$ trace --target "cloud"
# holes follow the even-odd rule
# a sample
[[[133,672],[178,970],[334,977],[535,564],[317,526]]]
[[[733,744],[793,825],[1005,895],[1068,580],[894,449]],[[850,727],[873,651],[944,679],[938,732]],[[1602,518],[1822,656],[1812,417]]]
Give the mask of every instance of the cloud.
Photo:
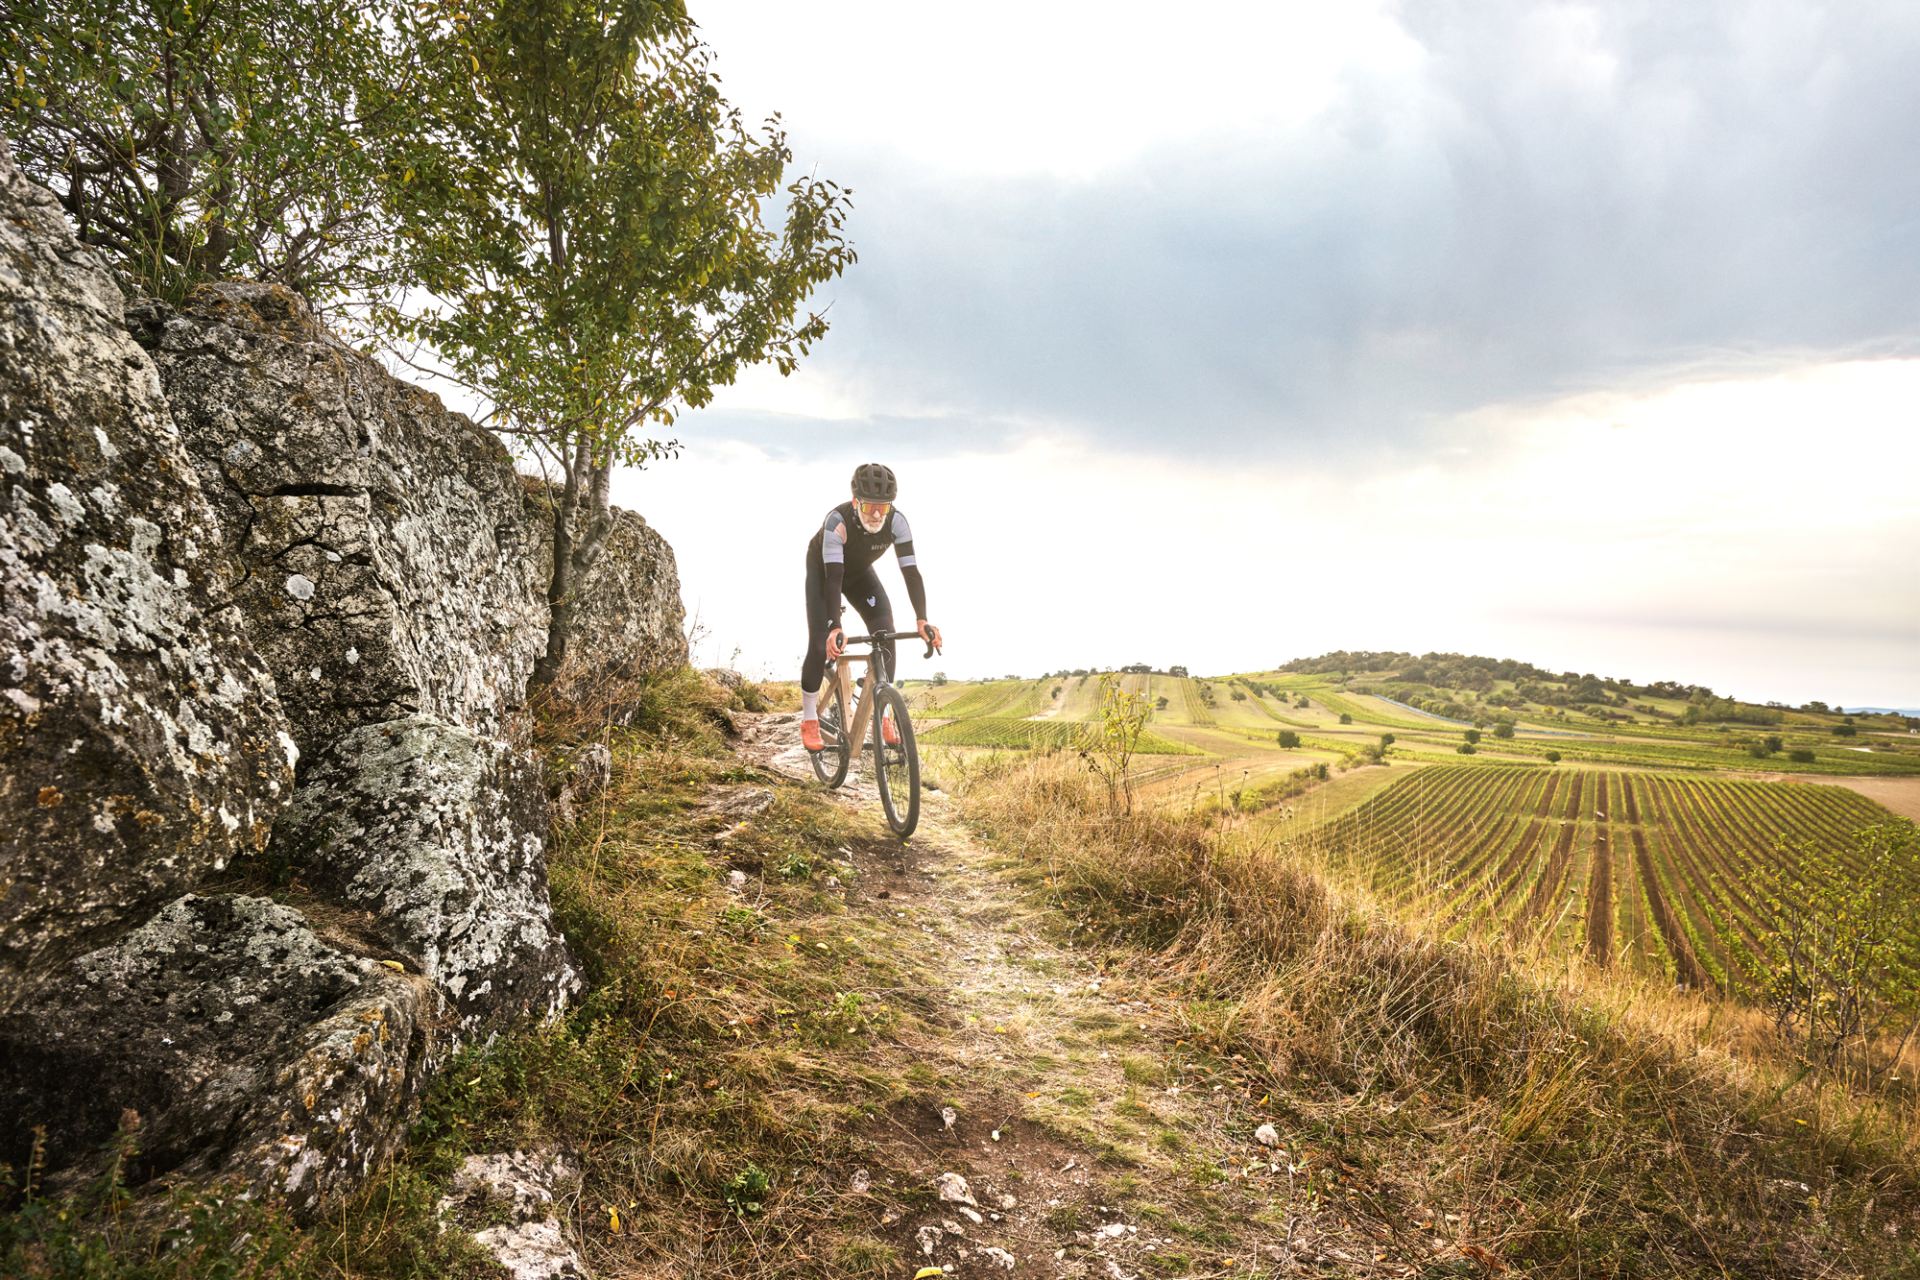
[[[830,290],[835,328],[813,361],[863,415],[936,438],[963,422],[1019,431],[1038,423],[1129,452],[1345,456],[1430,448],[1454,415],[1481,406],[1607,387],[1642,389],[1713,373],[1827,358],[1920,353],[1920,50],[1920,10],[1910,5],[1493,5],[1408,4],[1393,11],[1412,55],[1350,65],[1312,115],[1246,132],[1225,121],[1087,175],[982,176],[893,150],[835,151],[834,176],[855,186],[859,263]],[[1205,66],[1179,64],[1168,77],[1205,75]]]
[[[945,669],[967,676],[1149,660],[1211,672],[1255,669],[1330,649],[1454,650],[1521,657],[1548,667],[1697,682],[1752,697],[1909,705],[1920,696],[1920,580],[1910,569],[1920,538],[1920,438],[1908,428],[1920,391],[1919,359],[1814,366],[1764,378],[1695,383],[1649,395],[1587,395],[1519,411],[1480,414],[1458,428],[1483,448],[1354,477],[1320,460],[1305,465],[1089,452],[1069,442],[952,434],[943,450],[898,454],[853,423],[811,428],[789,449],[697,434],[681,462],[620,477],[616,498],[643,511],[676,548],[688,603],[708,633],[701,660],[739,661],[785,675],[798,666],[800,549],[824,510],[842,497],[852,465],[878,455],[896,463],[935,613],[954,641]]]

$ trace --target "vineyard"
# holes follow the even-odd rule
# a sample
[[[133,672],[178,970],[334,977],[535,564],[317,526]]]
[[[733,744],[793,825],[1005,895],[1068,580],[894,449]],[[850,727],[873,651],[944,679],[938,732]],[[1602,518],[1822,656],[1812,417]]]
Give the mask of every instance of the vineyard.
[[[933,718],[965,719],[975,717],[993,717],[1013,719],[1040,713],[1048,707],[1050,685],[1043,681],[1019,680],[1001,680],[940,688],[929,687],[917,692],[918,709]]]
[[[926,731],[920,736],[923,742],[952,746],[1051,750],[1089,748],[1098,742],[1098,730],[1093,724],[1055,719],[1037,720],[997,717],[975,717],[950,722]],[[1148,731],[1141,734],[1137,752],[1144,755],[1200,755],[1196,749]]]
[[[1457,934],[1494,931],[1522,943],[1582,952],[1595,963],[1629,966],[1694,988],[1739,989],[1742,960],[1757,940],[1775,930],[1774,910],[1753,887],[1761,860],[1776,860],[1778,842],[1809,840],[1834,849],[1850,848],[1854,832],[1890,816],[1874,802],[1837,787],[1661,774],[1486,765],[1425,767],[1308,835],[1330,865],[1362,878],[1378,895],[1447,924]],[[1906,969],[1920,963],[1920,928],[1909,937]],[[1907,889],[1920,901],[1920,878]]]

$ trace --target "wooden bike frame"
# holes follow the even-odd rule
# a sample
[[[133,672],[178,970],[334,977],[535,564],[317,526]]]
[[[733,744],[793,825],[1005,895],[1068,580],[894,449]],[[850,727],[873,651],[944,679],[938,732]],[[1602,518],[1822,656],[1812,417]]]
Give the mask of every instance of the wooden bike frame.
[[[857,752],[865,739],[872,710],[871,697],[875,683],[871,655],[843,654],[836,662],[836,678],[840,683],[843,698],[849,703],[853,703],[856,690],[860,693],[850,724],[845,727],[846,740],[852,750]],[[858,662],[866,671],[858,682],[853,679],[850,664]]]

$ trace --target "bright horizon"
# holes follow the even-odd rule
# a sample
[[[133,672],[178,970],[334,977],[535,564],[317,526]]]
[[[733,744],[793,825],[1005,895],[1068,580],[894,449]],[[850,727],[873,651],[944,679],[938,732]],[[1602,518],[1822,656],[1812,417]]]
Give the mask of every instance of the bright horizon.
[[[1224,674],[1341,648],[1463,651],[1640,680],[1680,679],[1753,701],[1920,707],[1920,248],[1919,13],[1906,6],[1706,6],[1681,13],[1624,6],[1195,6],[1173,26],[1128,6],[978,4],[961,13],[866,1],[810,6],[695,2],[729,96],[751,117],[783,112],[797,165],[853,187],[857,265],[820,295],[835,327],[792,379],[756,372],[680,423],[683,458],[617,479],[615,500],[641,511],[675,546],[699,660],[792,679],[803,647],[801,550],[857,462],[895,466],[948,655],[904,671],[960,678],[1142,662]]]

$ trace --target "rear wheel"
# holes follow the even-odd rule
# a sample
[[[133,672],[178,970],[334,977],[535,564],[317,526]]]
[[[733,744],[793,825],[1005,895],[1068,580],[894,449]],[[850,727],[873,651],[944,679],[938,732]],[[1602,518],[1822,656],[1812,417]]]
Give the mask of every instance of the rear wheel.
[[[819,723],[823,744],[822,751],[810,753],[813,770],[820,781],[829,788],[838,788],[845,779],[850,765],[852,750],[846,734],[847,719],[844,692],[837,669],[829,667],[821,692],[819,710]]]
[[[905,699],[897,689],[888,686],[877,690],[872,735],[875,766],[875,782],[889,826],[899,838],[906,839],[916,828],[920,803],[919,764],[916,745]],[[889,726],[898,742],[888,743]]]

